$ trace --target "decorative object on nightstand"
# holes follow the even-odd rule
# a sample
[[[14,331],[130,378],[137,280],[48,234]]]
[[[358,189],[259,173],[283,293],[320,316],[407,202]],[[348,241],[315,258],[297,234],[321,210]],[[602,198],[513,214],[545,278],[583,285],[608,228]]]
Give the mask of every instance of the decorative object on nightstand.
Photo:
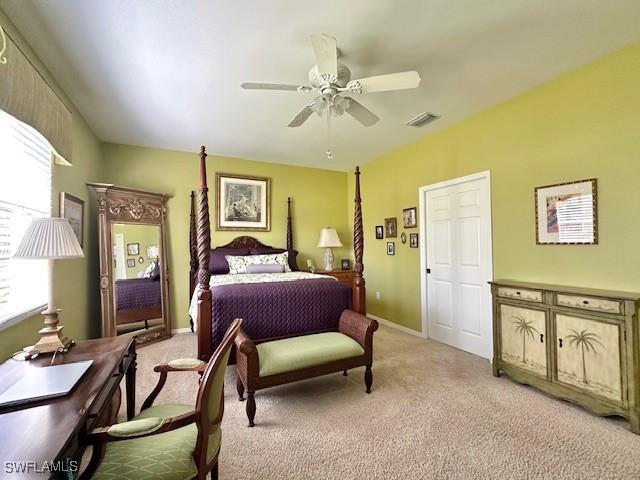
[[[324,256],[324,271],[333,271],[334,257],[331,247],[342,247],[342,244],[335,229],[330,227],[321,229],[320,236],[317,247],[326,249]]]
[[[63,326],[59,325],[58,312],[61,311],[53,306],[53,260],[80,258],[84,256],[77,238],[67,219],[59,218],[35,218],[27,230],[13,258],[34,259],[48,259],[49,263],[48,268],[49,275],[48,292],[48,308],[41,313],[45,316],[44,327],[39,331],[40,340],[34,345],[25,349],[32,357],[40,353],[48,353],[60,350],[66,351],[74,342],[62,334]]]
[[[350,260],[348,259],[342,259],[341,262],[341,268],[343,271],[347,271],[351,269]]]

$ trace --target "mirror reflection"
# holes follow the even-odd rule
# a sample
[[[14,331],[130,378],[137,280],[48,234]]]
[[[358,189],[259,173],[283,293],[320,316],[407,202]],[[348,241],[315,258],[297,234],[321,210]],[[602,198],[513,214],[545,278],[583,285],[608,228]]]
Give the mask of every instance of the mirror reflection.
[[[163,325],[162,313],[161,268],[160,248],[161,234],[159,225],[153,225],[118,223],[112,223],[114,290],[114,309],[116,313],[116,331],[118,335],[128,333],[147,330]]]

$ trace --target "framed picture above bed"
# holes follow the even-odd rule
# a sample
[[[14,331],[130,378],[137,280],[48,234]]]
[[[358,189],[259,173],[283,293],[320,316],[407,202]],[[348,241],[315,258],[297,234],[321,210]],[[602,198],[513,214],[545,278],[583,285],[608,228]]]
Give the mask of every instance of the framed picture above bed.
[[[597,218],[597,179],[587,179],[535,188],[536,226],[536,244],[598,244]]]
[[[222,173],[216,173],[216,230],[225,231],[271,231],[271,179],[266,177],[246,176]]]

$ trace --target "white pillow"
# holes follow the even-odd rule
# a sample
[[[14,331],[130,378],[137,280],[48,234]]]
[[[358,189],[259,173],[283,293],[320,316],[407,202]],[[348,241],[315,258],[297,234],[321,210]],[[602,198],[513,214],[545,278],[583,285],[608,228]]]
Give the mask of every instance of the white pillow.
[[[229,265],[229,274],[242,274],[247,273],[247,265],[252,264],[275,264],[282,265],[285,272],[290,272],[291,270],[288,263],[288,252],[285,252],[277,254],[269,254],[255,255],[237,256],[227,255],[225,258]]]

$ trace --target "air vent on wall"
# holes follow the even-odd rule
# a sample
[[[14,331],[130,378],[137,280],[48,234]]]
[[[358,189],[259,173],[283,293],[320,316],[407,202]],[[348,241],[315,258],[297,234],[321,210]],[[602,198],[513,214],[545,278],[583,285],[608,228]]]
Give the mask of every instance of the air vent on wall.
[[[408,126],[421,127],[434,121],[440,118],[440,115],[435,114],[430,112],[425,112],[406,122],[407,127]]]

